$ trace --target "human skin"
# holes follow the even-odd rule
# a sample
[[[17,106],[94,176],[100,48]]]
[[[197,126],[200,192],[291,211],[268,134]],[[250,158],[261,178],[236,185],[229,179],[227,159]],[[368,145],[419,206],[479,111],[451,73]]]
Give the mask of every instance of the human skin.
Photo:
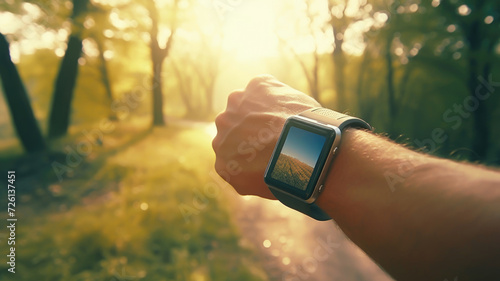
[[[413,151],[384,138],[362,130],[348,129],[343,132],[340,148],[326,179],[324,192],[320,195],[316,202],[339,226],[348,237],[397,280],[500,280],[500,172],[475,165],[460,163],[433,157]],[[275,199],[264,182],[263,175],[286,118],[313,107],[321,106],[317,101],[269,76],[258,76],[252,80],[244,90],[234,92],[229,96],[227,109],[216,117],[218,133],[212,142],[216,157],[215,169],[241,195],[255,195],[270,199]],[[259,138],[265,128],[275,133],[264,138]]]

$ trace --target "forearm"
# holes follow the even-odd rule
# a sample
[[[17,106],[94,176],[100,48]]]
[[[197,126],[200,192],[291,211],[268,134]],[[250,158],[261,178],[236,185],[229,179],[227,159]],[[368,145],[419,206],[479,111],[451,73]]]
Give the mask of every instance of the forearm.
[[[438,159],[414,152],[368,132],[348,129],[342,133],[341,146],[328,175],[323,193],[318,197],[317,204],[334,219],[348,237],[398,280],[480,280],[500,280],[500,173],[486,170],[482,168]],[[260,76],[253,79],[244,90],[234,92],[229,96],[227,109],[216,118],[218,133],[212,143],[216,156],[215,170],[240,193],[273,198],[263,178],[267,164],[286,118],[319,105],[316,101],[269,76]]]
[[[351,240],[359,246],[384,268],[397,279],[406,280],[450,280],[459,275],[459,280],[480,279],[482,273],[492,274],[493,269],[499,274],[498,266],[500,249],[497,242],[500,235],[500,184],[497,173],[486,171],[482,169],[426,156],[409,150],[384,139],[366,132],[355,130],[349,130],[344,133],[341,147],[328,176],[324,193],[318,199],[318,203],[336,222]],[[480,171],[481,177],[474,175]]]

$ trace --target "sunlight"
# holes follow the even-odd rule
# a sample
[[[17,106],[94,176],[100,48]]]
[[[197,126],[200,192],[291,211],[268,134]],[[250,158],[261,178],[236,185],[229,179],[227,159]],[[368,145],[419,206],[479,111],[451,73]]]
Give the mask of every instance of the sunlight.
[[[19,43],[18,42],[14,42],[10,44],[10,54],[12,62],[17,63],[19,63],[21,54],[20,51]]]
[[[35,5],[27,3],[24,3],[22,7],[25,13],[21,15],[16,15],[9,12],[0,12],[0,33],[7,35],[12,34],[19,38],[11,43],[10,48],[11,58],[14,63],[18,63],[22,54],[33,54],[36,50],[46,48],[53,49],[58,57],[62,57],[64,54],[65,41],[68,33],[65,29],[53,30],[47,29],[36,21],[43,15],[41,9]]]
[[[224,35],[223,49],[227,52],[234,53],[238,60],[247,61],[278,56],[284,50],[291,47],[296,54],[305,54],[315,52],[321,53],[332,53],[334,42],[331,27],[328,23],[329,17],[326,0],[316,0],[311,3],[311,11],[315,18],[312,23],[304,13],[305,7],[301,1],[270,1],[258,0],[248,3],[242,3],[224,12],[222,31]],[[359,55],[364,51],[363,34],[373,25],[382,26],[387,20],[387,14],[378,12],[376,20],[369,18],[360,21],[347,29],[344,39],[345,43],[343,50],[352,55]],[[353,15],[359,12],[360,3],[351,0],[348,9],[349,15]]]
[[[0,12],[0,32],[4,34],[9,34],[14,33],[16,32],[22,28],[24,24],[20,17],[13,14],[9,12]]]
[[[274,33],[275,28],[274,18],[275,11],[273,5],[266,1],[261,0],[243,4],[228,13],[223,27],[223,31],[226,35],[223,44],[223,48],[227,51],[235,52],[237,58],[243,60],[252,60],[264,57],[271,57],[277,55],[277,47],[278,41]]]
[[[215,137],[217,134],[217,128],[214,122],[211,123],[205,127],[205,132],[210,138],[211,139],[215,138]]]
[[[87,56],[92,57],[96,57],[99,55],[99,51],[97,48],[96,44],[93,40],[89,39],[84,39],[82,43],[83,45],[83,51]]]
[[[144,202],[140,204],[140,209],[144,211],[148,210],[149,208],[149,204],[145,202]]]
[[[366,45],[364,42],[363,36],[364,32],[367,32],[373,24],[373,20],[369,18],[364,20],[359,21],[353,24],[345,31],[344,38],[344,43],[341,48],[347,53],[351,55],[356,55],[358,56],[362,54]]]
[[[65,52],[65,50],[61,48],[56,48],[55,51],[56,56],[60,58],[64,56]]]

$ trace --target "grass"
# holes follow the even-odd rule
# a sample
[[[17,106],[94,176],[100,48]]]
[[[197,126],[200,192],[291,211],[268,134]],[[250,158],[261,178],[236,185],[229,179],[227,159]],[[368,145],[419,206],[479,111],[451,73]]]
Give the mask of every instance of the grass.
[[[235,226],[223,192],[215,197],[206,196],[202,199],[203,205],[187,222],[180,211],[181,204],[192,206],[197,194],[204,194],[203,185],[212,181],[208,174],[214,163],[208,135],[198,129],[163,128],[152,131],[131,143],[124,141],[123,145],[112,148],[98,148],[79,166],[74,169],[74,173],[59,183],[48,168],[37,177],[40,186],[18,196],[18,225],[16,241],[16,276],[8,274],[6,262],[0,265],[0,280],[40,280],[191,280],[195,281],[212,280],[267,280],[252,249],[242,246],[239,232]],[[104,144],[114,136],[104,136]],[[76,141],[70,138],[61,142]]]

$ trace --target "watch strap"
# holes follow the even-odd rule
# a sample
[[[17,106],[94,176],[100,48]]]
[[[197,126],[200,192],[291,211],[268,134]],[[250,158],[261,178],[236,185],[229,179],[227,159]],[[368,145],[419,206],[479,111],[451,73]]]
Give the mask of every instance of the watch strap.
[[[313,108],[298,114],[300,116],[315,120],[321,123],[332,125],[338,127],[341,131],[347,127],[363,128],[365,129],[372,130],[372,127],[365,121],[359,118],[354,117],[325,108]]]
[[[285,205],[306,215],[320,221],[324,221],[331,220],[331,217],[320,208],[317,204],[313,203],[307,203],[291,196],[277,189],[270,187],[270,190],[273,194],[279,201]]]
[[[344,114],[325,108],[313,108],[299,114],[299,116],[305,117],[322,123],[332,125],[338,127],[341,131],[347,127],[364,128],[372,131],[372,127],[368,123],[361,119]],[[311,203],[307,203],[277,189],[270,187],[270,190],[279,201],[285,205],[319,221],[326,221],[332,218],[320,208],[315,202]]]

